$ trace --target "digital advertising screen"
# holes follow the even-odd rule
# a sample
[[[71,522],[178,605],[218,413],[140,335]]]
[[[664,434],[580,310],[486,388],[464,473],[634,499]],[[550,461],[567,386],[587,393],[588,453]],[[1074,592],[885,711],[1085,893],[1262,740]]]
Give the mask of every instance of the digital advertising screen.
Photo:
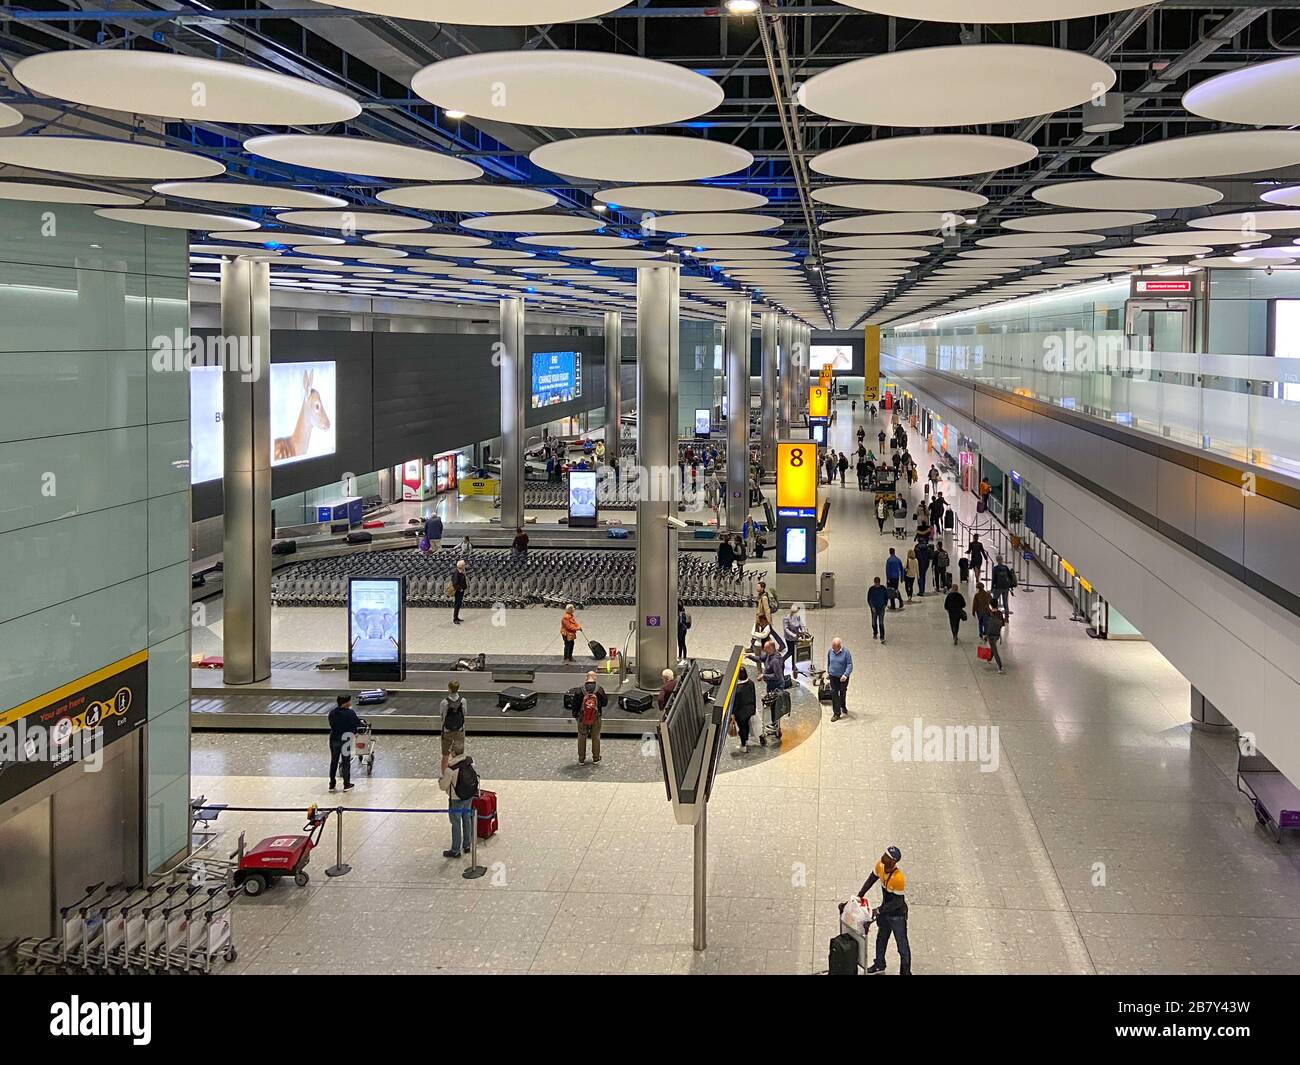
[[[838,345],[812,345],[810,349],[810,369],[816,372],[828,367],[834,372],[838,371],[845,372],[851,371],[853,366],[853,350],[852,345],[847,343]]]
[[[593,527],[597,525],[598,510],[597,487],[597,473],[594,471],[571,470],[568,475],[569,493],[568,523],[570,527]]]
[[[711,410],[708,408],[699,408],[695,410],[694,421],[694,430],[697,438],[710,438],[712,425],[711,420]]]
[[[534,353],[531,357],[531,407],[535,409],[567,403],[581,396],[581,354],[575,351]]]
[[[271,465],[275,467],[335,453],[336,443],[336,365],[333,361],[307,363],[273,363],[270,368],[270,405]],[[223,471],[223,369],[216,366],[198,366],[190,368],[191,459],[190,484],[198,484],[222,478]]]
[[[1300,357],[1300,300],[1288,299],[1273,300],[1273,341],[1271,354],[1275,357],[1295,358]]]
[[[404,671],[404,580],[399,577],[366,578],[352,577],[349,581],[349,677],[357,680],[402,679]]]
[[[808,560],[808,529],[801,527],[793,527],[784,529],[785,537],[785,561],[791,565],[805,565]]]

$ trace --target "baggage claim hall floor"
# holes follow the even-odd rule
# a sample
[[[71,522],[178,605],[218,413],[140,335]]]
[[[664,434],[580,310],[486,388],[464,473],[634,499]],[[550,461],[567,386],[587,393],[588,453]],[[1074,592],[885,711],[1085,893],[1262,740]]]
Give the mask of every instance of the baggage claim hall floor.
[[[821,665],[832,635],[842,637],[854,658],[848,717],[836,722],[805,680],[780,750],[728,756],[709,808],[708,950],[691,950],[692,833],[673,823],[654,742],[607,737],[600,766],[578,766],[573,737],[468,736],[484,786],[499,794],[501,831],[478,849],[486,877],[462,880],[463,861],[442,858],[450,836],[447,816],[349,813],[345,822],[346,877],[326,879],[335,848],[330,825],[304,890],[287,883],[237,905],[239,960],[224,971],[238,973],[812,973],[826,969],[826,944],[837,931],[837,905],[859,887],[886,846],[898,845],[907,882],[914,973],[1285,973],[1300,970],[1300,847],[1292,837],[1279,848],[1257,830],[1251,806],[1234,790],[1235,741],[1193,733],[1188,722],[1189,685],[1148,643],[1091,640],[1055,598],[1057,620],[1046,620],[1047,590],[1018,590],[1004,648],[1005,676],[977,658],[973,619],[954,648],[937,594],[887,614],[888,644],[873,643],[863,593],[895,540],[881,535],[850,470],[847,487],[823,489],[833,506],[819,555],[837,578],[837,607],[806,612]],[[436,736],[383,736],[374,772],[346,796],[327,792],[328,749],[320,734],[194,733],[193,792],[215,802],[254,806],[441,807]],[[413,651],[557,654],[559,612],[531,607],[493,628],[487,611],[465,611],[466,624],[453,629],[448,610],[412,609]],[[910,730],[920,725],[996,727],[996,764],[902,761],[890,757],[895,726]],[[341,652],[342,610],[277,609],[274,651]],[[750,610],[692,608],[691,655],[724,659],[752,628]],[[232,838],[298,830],[292,815],[225,814],[217,823]],[[581,610],[580,620],[597,640],[626,630],[630,607]],[[831,446],[851,450],[855,429],[846,400],[832,429]],[[931,463],[915,433],[910,445],[923,477]],[[973,496],[960,501],[963,519],[973,518]],[[870,444],[883,422],[865,421]]]

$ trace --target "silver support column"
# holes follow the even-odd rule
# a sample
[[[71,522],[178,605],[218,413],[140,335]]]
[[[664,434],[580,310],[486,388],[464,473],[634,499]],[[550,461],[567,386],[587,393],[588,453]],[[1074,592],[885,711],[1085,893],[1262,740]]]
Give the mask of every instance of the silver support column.
[[[693,827],[693,948],[698,951],[707,949],[707,800],[701,807],[699,819]]]
[[[727,496],[725,514],[726,525],[734,532],[740,531],[749,513],[749,421],[750,399],[751,311],[751,300],[747,297],[730,297],[726,303],[725,360],[728,408],[727,435]]]
[[[637,270],[637,455],[641,480],[637,496],[636,539],[636,685],[642,690],[657,691],[663,669],[676,665],[677,559],[677,531],[667,523],[670,516],[676,518],[680,488],[677,461],[677,432],[679,361],[679,269],[675,264],[642,267]]]
[[[1191,687],[1190,714],[1194,730],[1215,734],[1228,734],[1236,730],[1234,724],[1218,711],[1216,707],[1196,688]]]
[[[761,381],[761,457],[763,472],[770,473],[775,471],[778,433],[778,365],[777,354],[778,332],[778,316],[776,312],[765,309],[760,316]]]
[[[526,400],[525,335],[525,315],[524,300],[518,296],[500,300],[500,358],[501,504],[500,519],[502,528],[513,529],[524,524],[524,464],[523,447]]]
[[[620,457],[621,417],[621,390],[622,314],[618,311],[606,311],[604,315],[605,381],[605,429],[606,461],[611,466],[617,465]]]
[[[227,361],[223,375],[223,656],[223,681],[228,684],[250,684],[271,677],[271,480],[269,294],[269,264],[238,258],[223,261],[221,269],[221,329]]]
[[[794,412],[795,367],[793,357],[794,331],[794,321],[790,316],[781,315],[778,324],[778,339],[781,361],[779,383],[779,405],[778,436],[785,439],[788,435]]]

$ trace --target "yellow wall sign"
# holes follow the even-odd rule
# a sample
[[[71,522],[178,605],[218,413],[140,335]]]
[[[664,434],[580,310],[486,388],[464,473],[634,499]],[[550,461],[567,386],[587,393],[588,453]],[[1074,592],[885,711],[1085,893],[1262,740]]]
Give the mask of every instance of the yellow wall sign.
[[[793,512],[815,515],[817,504],[817,445],[811,441],[778,442],[776,504],[779,513],[787,514]]]
[[[463,496],[495,496],[500,494],[500,480],[495,478],[464,478],[459,481],[459,494]]]
[[[808,414],[810,418],[824,418],[829,417],[829,394],[826,387],[820,384],[809,388]]]
[[[867,325],[864,334],[864,401],[871,403],[878,402],[880,398],[880,371],[881,331],[879,325]]]

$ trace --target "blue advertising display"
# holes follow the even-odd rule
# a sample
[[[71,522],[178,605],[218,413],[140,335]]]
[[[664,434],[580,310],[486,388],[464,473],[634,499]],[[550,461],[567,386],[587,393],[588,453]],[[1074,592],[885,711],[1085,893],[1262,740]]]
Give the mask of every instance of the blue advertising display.
[[[563,352],[544,352],[534,353],[531,358],[531,407],[534,409],[571,402],[582,395],[581,354],[573,351]]]

